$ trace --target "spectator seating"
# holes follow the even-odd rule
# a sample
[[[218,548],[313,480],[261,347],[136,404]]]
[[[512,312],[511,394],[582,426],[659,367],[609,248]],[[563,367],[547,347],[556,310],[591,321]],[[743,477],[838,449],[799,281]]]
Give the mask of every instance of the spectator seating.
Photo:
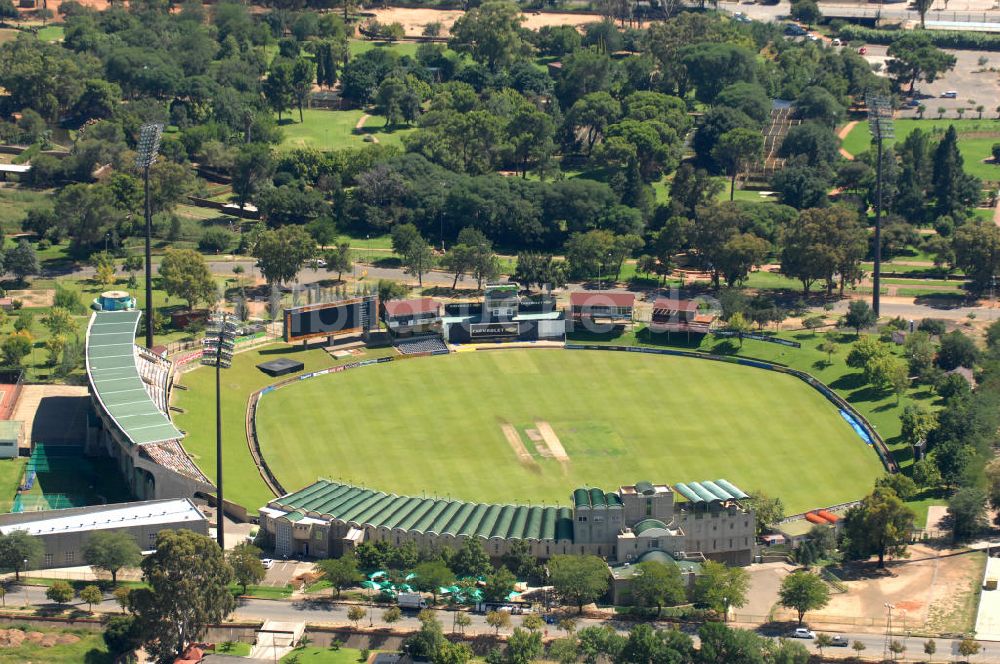
[[[210,483],[186,453],[178,440],[143,445],[140,449],[141,453],[147,456],[154,462],[182,475],[201,482]]]
[[[448,347],[441,338],[435,335],[428,335],[428,336],[400,339],[395,342],[397,349],[403,354],[409,355],[430,353],[437,352],[448,352]]]

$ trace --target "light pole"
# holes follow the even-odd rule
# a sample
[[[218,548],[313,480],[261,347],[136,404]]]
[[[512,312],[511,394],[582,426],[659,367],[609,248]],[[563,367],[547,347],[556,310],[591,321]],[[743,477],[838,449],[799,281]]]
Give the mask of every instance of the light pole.
[[[146,315],[146,348],[153,348],[153,308],[151,266],[151,246],[152,218],[149,188],[149,181],[150,167],[156,160],[163,128],[163,124],[149,123],[141,126],[137,149],[136,168],[142,171],[144,186],[145,247],[146,272],[145,277]]]
[[[883,140],[894,138],[893,113],[889,100],[883,96],[869,95],[866,99],[870,132],[876,143],[877,151],[877,160],[876,169],[877,173],[875,211],[875,224],[872,309],[878,317],[880,311],[881,244],[882,193],[883,189]]]
[[[890,648],[892,637],[892,610],[895,608],[893,604],[888,603],[884,603],[884,606],[887,610],[886,633],[885,631],[884,645],[883,660],[888,659],[890,652]],[[895,655],[893,653],[893,659],[895,659]]]
[[[222,435],[221,396],[221,369],[230,367],[235,344],[236,328],[234,323],[228,320],[227,314],[220,310],[211,316],[204,341],[203,364],[214,364],[216,369],[216,444],[217,534],[217,541],[220,549],[225,550],[224,524],[224,513]]]

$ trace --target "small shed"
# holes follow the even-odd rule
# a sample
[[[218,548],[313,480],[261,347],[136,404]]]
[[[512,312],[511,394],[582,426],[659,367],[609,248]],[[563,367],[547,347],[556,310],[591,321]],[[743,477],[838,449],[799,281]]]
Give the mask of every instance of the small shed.
[[[22,437],[23,425],[21,421],[4,420],[0,422],[0,458],[14,458],[18,456],[19,445]]]

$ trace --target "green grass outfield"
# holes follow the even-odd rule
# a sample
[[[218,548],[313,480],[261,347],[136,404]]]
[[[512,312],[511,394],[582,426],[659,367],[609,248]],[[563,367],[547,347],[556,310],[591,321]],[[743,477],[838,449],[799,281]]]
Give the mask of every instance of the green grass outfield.
[[[356,124],[365,112],[359,110],[335,111],[308,109],[303,112],[304,121],[300,124],[297,110],[290,111],[284,118],[280,126],[284,137],[281,149],[292,149],[305,147],[321,150],[332,150],[361,147],[367,144],[364,139],[366,135],[373,135],[381,145],[402,145],[402,137],[414,130],[404,126],[390,131],[385,128],[386,119],[381,116],[371,115],[362,130],[355,131]]]
[[[940,138],[950,125],[954,125],[959,134],[959,150],[963,157],[965,171],[985,181],[1000,181],[1000,166],[982,161],[991,157],[991,146],[1000,141],[1000,120],[992,119],[945,119],[941,120],[933,119],[930,112],[937,109],[928,106],[927,120],[903,119],[895,121],[895,138],[890,143],[904,140],[909,133],[918,128],[926,132],[939,131],[932,135],[936,140]],[[859,122],[842,142],[841,147],[853,155],[857,155],[869,149],[871,145],[871,138],[867,122]]]
[[[323,476],[403,494],[451,496],[474,501],[567,503],[571,489],[584,484],[608,489],[645,479],[670,482],[727,478],[745,490],[762,489],[782,497],[789,513],[854,499],[864,494],[883,470],[876,454],[864,444],[825,398],[796,378],[758,369],[695,359],[593,351],[509,350],[423,358],[314,378],[265,395],[257,417],[259,440],[269,465],[286,488],[299,488]],[[540,455],[527,433],[539,420],[550,423],[571,458],[567,465]],[[532,457],[530,464],[521,463],[500,428],[505,422],[515,426]]]

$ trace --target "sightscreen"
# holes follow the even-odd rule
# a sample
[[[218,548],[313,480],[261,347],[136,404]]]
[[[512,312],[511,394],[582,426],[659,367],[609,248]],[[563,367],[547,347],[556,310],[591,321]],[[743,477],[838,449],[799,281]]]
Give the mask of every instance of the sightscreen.
[[[362,332],[366,321],[369,329],[377,325],[378,296],[361,297],[329,303],[317,304],[285,309],[284,314],[284,340],[289,342],[317,337],[342,335]]]

